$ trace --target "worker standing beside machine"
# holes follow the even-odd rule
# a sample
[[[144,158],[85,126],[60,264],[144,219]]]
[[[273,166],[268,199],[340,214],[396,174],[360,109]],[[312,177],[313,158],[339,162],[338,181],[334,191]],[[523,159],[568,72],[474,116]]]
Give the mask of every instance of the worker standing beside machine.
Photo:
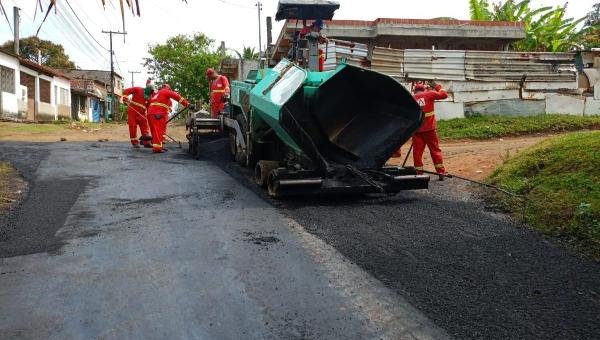
[[[229,82],[226,76],[218,74],[214,69],[208,68],[206,71],[206,77],[208,78],[210,85],[210,94],[211,118],[217,118],[219,114],[221,114],[225,108],[225,104],[230,95],[230,87]]]
[[[144,88],[140,87],[131,87],[123,90],[123,103],[127,105],[127,120],[129,128],[130,140],[134,148],[140,148],[139,144],[140,140],[144,147],[150,147],[151,136],[146,114],[146,101],[144,97]],[[141,135],[139,142],[137,138],[137,129],[139,125]]]
[[[432,90],[427,90],[423,83],[417,83],[414,88],[414,98],[417,102],[425,116],[422,125],[412,137],[413,149],[413,159],[415,168],[418,174],[423,174],[423,154],[426,146],[428,147],[437,173],[441,175],[447,174],[443,163],[443,156],[439,144],[439,137],[437,131],[436,120],[434,108],[434,101],[448,98],[447,92],[437,83]],[[443,180],[444,176],[439,176],[440,180]]]
[[[167,150],[163,146],[164,137],[166,133],[168,116],[171,109],[171,100],[174,100],[180,103],[185,107],[189,105],[188,100],[184,98],[178,93],[172,90],[168,84],[163,84],[162,88],[151,96],[149,102],[147,115],[152,133],[152,148],[154,153],[161,153]]]

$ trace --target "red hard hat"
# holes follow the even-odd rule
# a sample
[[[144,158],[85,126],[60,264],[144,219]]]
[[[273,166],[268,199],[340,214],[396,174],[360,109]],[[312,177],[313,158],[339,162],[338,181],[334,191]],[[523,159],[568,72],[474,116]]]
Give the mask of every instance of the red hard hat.
[[[425,91],[425,85],[418,83],[420,84],[416,84],[414,88],[414,91]]]
[[[214,69],[210,68],[208,68],[205,73],[207,77],[212,76],[214,73],[215,75],[215,73]]]

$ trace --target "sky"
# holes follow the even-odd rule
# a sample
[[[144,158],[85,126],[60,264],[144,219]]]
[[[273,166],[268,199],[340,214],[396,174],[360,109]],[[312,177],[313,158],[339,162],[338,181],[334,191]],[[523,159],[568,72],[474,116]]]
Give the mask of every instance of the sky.
[[[187,4],[180,0],[140,0],[141,17],[133,16],[126,8],[125,21],[126,37],[115,35],[113,39],[116,61],[115,71],[124,77],[126,86],[131,85],[131,71],[142,71],[134,76],[134,85],[143,85],[147,76],[142,64],[149,45],[165,42],[169,37],[179,34],[190,34],[201,32],[215,40],[215,48],[222,40],[230,48],[241,50],[243,46],[258,47],[258,13],[255,0],[187,0]],[[40,30],[39,37],[63,45],[67,54],[81,69],[110,69],[108,46],[109,37],[102,30],[123,31],[118,0],[106,0],[106,8],[103,8],[101,0],[57,0],[57,13],[52,11]],[[424,19],[438,17],[452,17],[458,19],[469,19],[468,0],[436,0],[418,1],[396,0],[338,0],[341,6],[335,13],[334,19],[372,20],[380,17]],[[43,17],[39,11],[35,14],[36,0],[1,0],[12,24],[12,8],[16,5],[21,8],[21,37],[34,35]],[[581,17],[587,14],[598,0],[570,0],[566,14],[571,17]],[[266,45],[265,16],[275,16],[278,0],[262,0],[262,44]],[[0,17],[0,42],[12,39],[12,33],[5,19]],[[565,0],[532,0],[532,6],[555,6],[564,4]],[[282,24],[274,21],[273,40],[277,38]],[[42,0],[43,7],[47,7],[50,0]],[[69,5],[73,8],[80,20],[75,17]]]

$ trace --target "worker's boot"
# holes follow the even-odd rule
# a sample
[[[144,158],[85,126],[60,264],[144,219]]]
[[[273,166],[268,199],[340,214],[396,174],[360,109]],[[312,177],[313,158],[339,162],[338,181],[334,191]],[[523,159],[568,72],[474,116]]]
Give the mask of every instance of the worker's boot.
[[[438,174],[439,178],[439,181],[443,181],[448,177],[448,173],[446,172],[442,172],[444,173],[440,173]]]

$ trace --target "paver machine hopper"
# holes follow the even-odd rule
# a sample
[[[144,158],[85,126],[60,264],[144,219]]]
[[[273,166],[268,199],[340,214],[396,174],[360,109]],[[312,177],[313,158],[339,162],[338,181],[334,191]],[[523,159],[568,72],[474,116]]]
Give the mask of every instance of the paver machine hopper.
[[[416,174],[415,169],[385,166],[386,162],[398,147],[405,143],[422,123],[423,114],[410,93],[394,79],[380,73],[342,63],[334,71],[318,72],[313,58],[318,57],[319,36],[306,35],[295,42],[294,60],[282,59],[274,68],[251,71],[245,80],[232,82],[229,110],[220,117],[222,128],[229,134],[230,151],[234,159],[241,164],[253,168],[256,183],[267,187],[269,194],[274,197],[326,193],[394,193],[404,189],[427,189],[429,177]],[[339,5],[334,1],[310,0],[280,0],[276,20],[329,20]]]

